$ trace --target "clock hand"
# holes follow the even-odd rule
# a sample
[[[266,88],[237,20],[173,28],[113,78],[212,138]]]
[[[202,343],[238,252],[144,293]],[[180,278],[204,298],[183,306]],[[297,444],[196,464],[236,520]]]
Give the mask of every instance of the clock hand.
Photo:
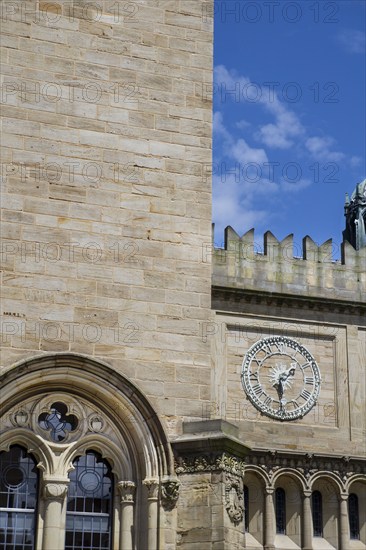
[[[296,368],[292,366],[286,371],[280,374],[278,378],[278,381],[273,384],[273,387],[275,387],[277,391],[279,397],[280,403],[281,409],[282,407],[282,400],[284,392],[285,386],[284,388],[284,383],[287,381],[290,376],[294,376]]]

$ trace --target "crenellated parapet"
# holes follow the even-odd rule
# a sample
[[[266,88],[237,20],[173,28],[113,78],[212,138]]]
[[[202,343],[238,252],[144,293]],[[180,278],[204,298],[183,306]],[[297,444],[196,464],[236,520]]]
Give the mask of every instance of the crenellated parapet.
[[[230,226],[225,229],[225,248],[214,248],[213,257],[213,285],[215,286],[300,296],[310,298],[340,300],[357,303],[366,303],[366,248],[356,250],[345,240],[341,246],[341,260],[333,260],[337,251],[330,239],[319,246],[308,235],[303,239],[302,246],[295,244],[292,233],[280,241],[269,231],[264,234],[264,243],[260,243],[255,238],[253,228],[240,237]]]

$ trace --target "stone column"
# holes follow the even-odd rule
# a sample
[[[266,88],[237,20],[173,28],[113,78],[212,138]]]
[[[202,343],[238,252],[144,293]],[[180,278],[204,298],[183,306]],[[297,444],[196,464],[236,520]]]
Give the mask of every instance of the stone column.
[[[133,536],[134,514],[134,507],[135,485],[132,481],[120,481],[117,486],[121,497],[120,502],[120,548],[124,550],[133,550]]]
[[[65,534],[64,530],[66,510],[66,499],[69,483],[69,479],[44,479],[43,484],[44,512],[43,537],[43,549],[63,550],[65,542]]]
[[[313,528],[312,517],[311,504],[311,500],[312,490],[305,490],[303,496],[303,512],[302,531],[303,550],[312,550]]]
[[[158,508],[159,486],[159,479],[145,479],[143,483],[147,489],[148,513],[148,550],[157,550],[158,546],[157,539],[158,531],[157,533],[158,521]]]
[[[340,496],[340,550],[348,550],[350,546],[349,518],[348,507],[348,493],[341,493]]]
[[[264,527],[264,535],[265,533],[264,542],[264,550],[273,550],[275,547],[274,543],[275,537],[275,515],[273,493],[274,495],[274,487],[266,487],[265,492],[265,504]]]

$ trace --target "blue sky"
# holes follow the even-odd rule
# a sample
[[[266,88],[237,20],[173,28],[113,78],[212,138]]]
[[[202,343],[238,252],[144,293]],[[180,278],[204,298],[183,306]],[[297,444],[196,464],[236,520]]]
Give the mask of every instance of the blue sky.
[[[230,225],[241,235],[254,226],[257,241],[261,243],[263,232],[270,230],[280,239],[293,232],[295,243],[301,244],[302,238],[308,234],[319,244],[332,237],[336,247],[340,244],[344,221],[343,209],[345,192],[353,192],[355,184],[366,177],[365,160],[366,143],[365,132],[366,117],[365,110],[365,49],[366,3],[362,0],[315,1],[311,0],[285,1],[258,0],[254,1],[215,0],[214,143],[213,168],[215,243],[222,246],[225,226]]]

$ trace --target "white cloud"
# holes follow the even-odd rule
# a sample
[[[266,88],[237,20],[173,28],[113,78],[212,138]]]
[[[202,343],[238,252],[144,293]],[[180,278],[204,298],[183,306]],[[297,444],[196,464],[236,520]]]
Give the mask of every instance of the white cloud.
[[[350,159],[350,164],[352,168],[356,168],[359,167],[362,163],[363,159],[361,157],[357,156],[352,156]]]
[[[242,130],[251,126],[251,123],[247,122],[247,121],[243,119],[235,123],[235,125],[237,128]]]
[[[223,104],[227,101],[244,102],[249,99],[250,103],[258,103],[275,117],[275,122],[261,126],[255,135],[256,139],[271,148],[284,149],[288,149],[294,145],[293,138],[300,136],[304,133],[304,129],[299,119],[296,114],[285,106],[278,98],[276,92],[268,87],[258,88],[258,85],[251,82],[249,78],[239,75],[233,71],[228,71],[225,66],[219,65],[214,68],[215,93],[219,94],[220,100]],[[253,101],[253,94],[258,96],[258,101]]]
[[[281,190],[285,191],[286,192],[296,193],[308,187],[312,184],[312,181],[308,179],[302,179],[298,181],[290,182],[285,180],[281,181]]]
[[[255,209],[252,202],[253,197],[256,191],[260,192],[261,186],[257,183],[253,184],[243,181],[236,181],[235,176],[231,175],[223,182],[220,176],[214,176],[213,181],[213,185],[215,192],[215,199],[213,203],[213,219],[215,223],[215,227],[216,239],[219,241],[222,237],[226,226],[231,225],[239,234],[243,234],[254,226],[258,227],[259,224],[269,217],[269,212],[265,210]]]
[[[273,148],[286,149],[290,148],[294,143],[293,138],[301,136],[305,130],[296,114],[292,111],[288,109],[279,101],[277,96],[269,93],[267,98],[261,102],[264,103],[266,110],[273,114],[275,117],[275,123],[265,125],[260,128],[256,137],[266,145]]]
[[[329,162],[338,162],[344,159],[345,157],[344,153],[330,150],[335,145],[335,141],[332,137],[328,136],[320,137],[316,136],[306,139],[305,145],[307,149],[314,159],[318,161]]]
[[[268,163],[268,158],[264,150],[264,149],[251,148],[244,139],[238,139],[235,143],[230,149],[229,154],[233,159],[240,163],[243,167],[249,163],[254,163],[260,165],[262,168],[264,163]]]
[[[366,50],[365,41],[365,33],[361,31],[353,29],[345,29],[340,32],[337,36],[338,41],[342,44],[345,50],[350,53],[361,54],[365,54]]]

